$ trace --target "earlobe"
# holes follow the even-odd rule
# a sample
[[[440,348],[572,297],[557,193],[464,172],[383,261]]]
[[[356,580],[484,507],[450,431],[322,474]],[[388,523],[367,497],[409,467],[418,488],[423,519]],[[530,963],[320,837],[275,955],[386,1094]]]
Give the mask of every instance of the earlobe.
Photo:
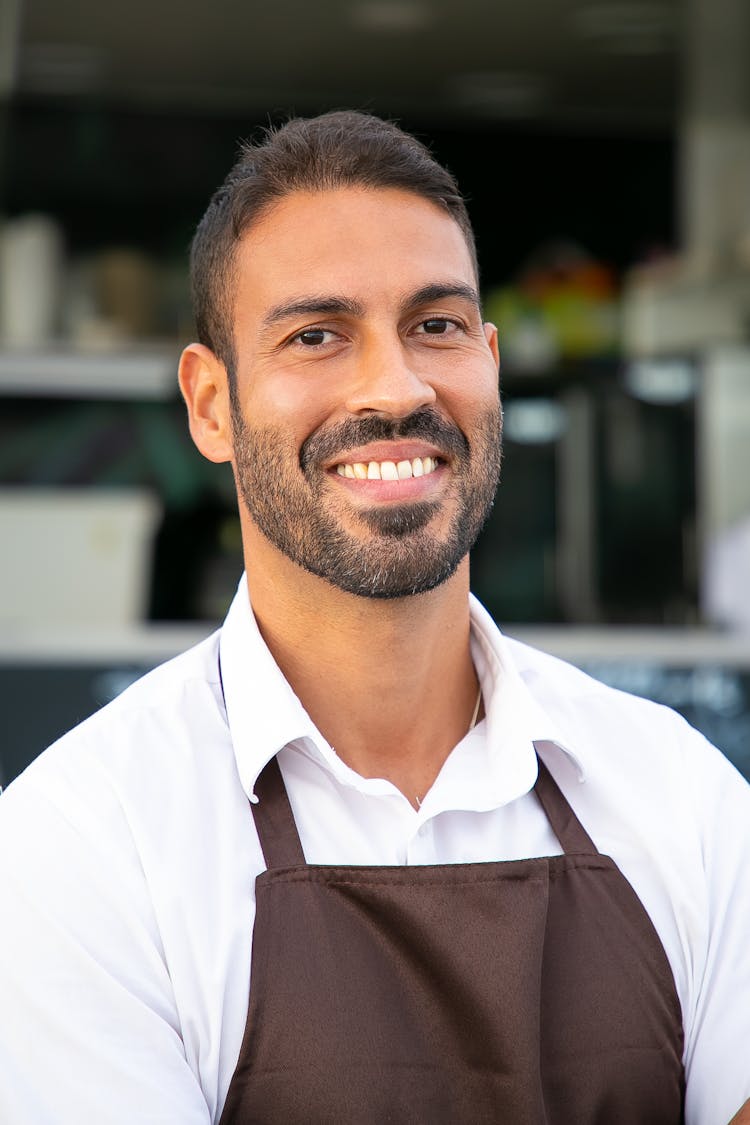
[[[190,433],[197,448],[208,460],[219,463],[231,460],[232,454],[228,380],[224,365],[209,348],[197,343],[191,343],[183,350],[179,365],[179,384],[188,412]]]

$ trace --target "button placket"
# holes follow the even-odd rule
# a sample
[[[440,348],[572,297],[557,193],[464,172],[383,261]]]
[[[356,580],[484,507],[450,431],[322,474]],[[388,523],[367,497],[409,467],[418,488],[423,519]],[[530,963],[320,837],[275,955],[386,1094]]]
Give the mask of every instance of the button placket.
[[[424,865],[434,863],[434,817],[421,823],[417,828],[409,843],[407,851],[407,864],[412,865]]]

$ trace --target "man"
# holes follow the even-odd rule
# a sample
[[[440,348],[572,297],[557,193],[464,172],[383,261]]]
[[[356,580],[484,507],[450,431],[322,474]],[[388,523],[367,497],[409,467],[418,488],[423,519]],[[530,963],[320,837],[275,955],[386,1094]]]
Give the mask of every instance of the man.
[[[490,508],[499,472],[498,333],[481,319],[472,231],[455,183],[422,146],[390,124],[349,112],[286,125],[246,151],[212,201],[195,237],[192,265],[199,342],[185,348],[179,370],[193,438],[206,458],[232,462],[239,495],[246,572],[222,631],[140,682],[41,756],[0,801],[3,922],[0,1118],[7,1125],[101,1123],[483,1122],[725,1125],[750,1094],[750,964],[747,929],[750,889],[750,790],[722,756],[671,712],[603,687],[556,660],[504,639],[469,593],[468,552]]]

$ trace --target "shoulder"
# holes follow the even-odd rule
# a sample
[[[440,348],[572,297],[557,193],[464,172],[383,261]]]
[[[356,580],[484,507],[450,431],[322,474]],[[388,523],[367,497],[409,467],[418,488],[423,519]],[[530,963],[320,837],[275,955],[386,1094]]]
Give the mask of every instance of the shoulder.
[[[659,760],[666,761],[674,756],[709,765],[725,761],[723,755],[671,708],[642,697],[608,686],[572,664],[509,637],[503,637],[506,650],[515,668],[532,695],[554,721],[566,743],[579,748],[588,757],[606,754],[606,747],[627,749],[627,759],[633,767],[653,767]]]
[[[221,692],[217,658],[218,632],[197,645],[144,674],[111,701],[65,734],[42,753],[31,765],[22,777],[54,768],[59,759],[70,757],[77,758],[95,747],[102,762],[112,761],[126,749],[134,757],[145,750],[144,744],[137,736],[158,737],[158,733],[168,728],[175,735],[189,728],[193,712],[198,711],[203,722],[208,722],[221,711]]]
[[[230,849],[248,832],[247,799],[240,784],[222,701],[215,636],[143,677],[108,705],[50,746],[0,795],[0,897],[12,919],[0,939],[0,953],[8,942],[22,942],[22,932],[36,917],[40,941],[53,942],[55,934],[88,949],[129,950],[140,933],[141,952],[118,955],[118,969],[141,956],[179,952],[186,925],[195,924],[195,911],[213,912],[223,875],[218,872],[220,849]]]
[[[638,743],[691,739],[695,734],[675,712],[664,706],[606,685],[574,665],[504,633],[476,599],[471,598],[472,627],[477,630],[484,652],[521,694],[528,694],[571,750],[576,748],[583,753],[597,745],[602,753],[608,745],[613,750],[628,737],[637,739]]]
[[[605,685],[572,665],[515,640],[505,639],[509,656],[527,688],[552,721],[560,741],[575,756],[587,781],[582,788],[603,804],[613,827],[629,821],[632,833],[648,828],[649,835],[670,851],[677,849],[703,869],[705,858],[721,840],[735,856],[750,843],[750,787],[722,753],[680,715],[668,707]],[[728,813],[736,831],[733,837],[726,820]]]
[[[9,786],[0,799],[0,843],[10,833],[16,846],[34,836],[51,843],[76,833],[102,842],[122,834],[131,837],[150,815],[157,824],[171,793],[185,800],[190,790],[207,783],[209,756],[214,767],[221,761],[231,770],[232,754],[223,708],[216,656],[217,634],[145,675],[111,702],[51,745]]]
[[[742,802],[750,798],[750,788],[723,755],[671,708],[604,684],[577,667],[528,644],[504,635],[476,599],[472,599],[472,618],[483,642],[483,649],[506,674],[506,680],[518,698],[532,701],[534,727],[546,732],[536,736],[559,743],[569,754],[588,783],[581,789],[608,810],[614,804],[618,820],[622,817],[638,820],[650,810],[657,822],[650,826],[660,838],[659,820],[668,831],[679,826],[692,831],[714,820],[718,813],[719,797],[707,798],[730,787]]]
[[[0,989],[13,1020],[0,1020],[0,1050],[5,1064],[0,1079],[0,1106],[20,1087],[34,1091],[34,1102],[55,1108],[27,1111],[28,1120],[91,1120],[98,1088],[80,1077],[104,1072],[124,1120],[206,1120],[206,1103],[215,1104],[216,1065],[204,1062],[222,1035],[224,995],[206,998],[203,983],[213,974],[227,972],[237,955],[235,915],[225,905],[239,903],[236,915],[247,926],[247,904],[236,888],[253,887],[249,860],[241,853],[248,817],[222,709],[215,637],[152,672],[44,752],[0,797],[0,900],[5,908],[0,933]],[[51,1086],[34,1086],[34,1064],[55,1076]],[[35,1042],[33,1059],[23,1044]]]

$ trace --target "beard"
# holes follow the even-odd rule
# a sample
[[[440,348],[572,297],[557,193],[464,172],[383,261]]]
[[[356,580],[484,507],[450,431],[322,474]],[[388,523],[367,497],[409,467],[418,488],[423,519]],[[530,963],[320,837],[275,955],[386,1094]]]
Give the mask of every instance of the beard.
[[[280,427],[252,427],[245,421],[235,400],[231,405],[237,488],[254,523],[269,541],[290,560],[347,593],[369,598],[394,599],[428,592],[451,577],[474,544],[492,508],[500,474],[502,417],[498,400],[474,428],[471,443],[459,428],[447,422],[435,411],[427,407],[397,421],[375,416],[349,420],[310,435],[298,453],[289,447],[288,432]],[[328,471],[320,467],[334,458],[345,459],[346,451],[375,441],[420,438],[435,446],[451,463],[449,494],[441,499],[377,506],[359,511],[345,510],[355,530],[348,530],[338,512],[347,497],[333,496]],[[446,530],[439,534],[429,526],[453,498],[455,511]]]

